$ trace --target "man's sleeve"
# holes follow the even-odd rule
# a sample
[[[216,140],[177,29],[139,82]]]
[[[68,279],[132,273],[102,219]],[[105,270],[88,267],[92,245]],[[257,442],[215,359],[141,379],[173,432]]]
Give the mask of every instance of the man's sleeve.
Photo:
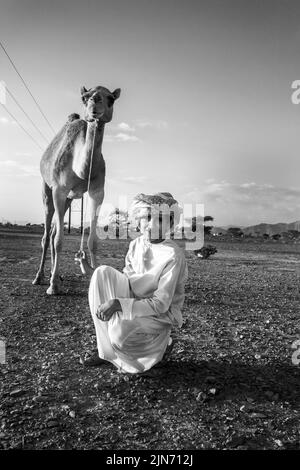
[[[132,266],[132,242],[130,242],[129,246],[125,259],[125,265],[123,269],[123,273],[128,275],[131,274],[135,272]]]
[[[158,316],[167,312],[171,304],[180,274],[185,265],[185,258],[175,256],[173,259],[168,262],[163,271],[160,278],[157,289],[156,289],[151,297],[143,299],[119,299],[124,314],[126,318],[130,319],[138,317],[153,316]]]

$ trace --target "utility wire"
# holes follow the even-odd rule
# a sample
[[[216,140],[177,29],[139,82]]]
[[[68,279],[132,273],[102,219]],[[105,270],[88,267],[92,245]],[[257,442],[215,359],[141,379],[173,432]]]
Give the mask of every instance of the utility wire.
[[[30,117],[27,113],[14,96],[10,90],[6,87],[6,90],[13,100],[22,111],[31,123],[39,133],[45,141],[49,144],[49,141],[32,120]]]
[[[0,103],[6,111],[16,122],[21,128],[35,143],[39,148],[40,150],[44,151],[44,150],[35,139],[23,126],[14,116],[7,108],[3,103]]]
[[[39,110],[46,121],[53,132],[55,135],[56,133],[56,132],[47,118],[44,113],[36,99],[35,99],[28,86],[24,80],[21,74],[20,74],[13,61],[10,57],[4,46],[0,40],[0,45],[4,52],[8,58],[11,64],[23,83],[25,87],[34,101]]]

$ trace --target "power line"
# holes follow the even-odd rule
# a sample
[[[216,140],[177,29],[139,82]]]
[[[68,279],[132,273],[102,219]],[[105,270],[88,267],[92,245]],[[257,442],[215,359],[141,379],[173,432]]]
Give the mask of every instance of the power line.
[[[30,117],[17,100],[9,89],[6,86],[6,90],[11,97],[17,105],[22,111],[29,120],[31,123],[48,144],[49,144],[49,141],[32,120]]]
[[[22,125],[14,116],[7,108],[3,103],[0,103],[6,111],[12,118],[12,119],[16,121],[16,122],[21,128],[35,143],[39,148],[40,150],[44,151],[44,150],[35,139]]]
[[[30,90],[28,86],[19,72],[2,43],[0,40],[0,45],[4,52],[8,58],[11,64],[23,83],[25,87],[34,101],[39,110],[46,121],[53,132],[55,135],[56,133],[56,132],[47,118],[44,113],[37,101],[34,97]]]

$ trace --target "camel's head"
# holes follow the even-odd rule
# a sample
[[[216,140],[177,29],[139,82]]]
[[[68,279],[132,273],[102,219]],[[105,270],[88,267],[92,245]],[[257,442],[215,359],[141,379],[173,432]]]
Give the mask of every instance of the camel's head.
[[[88,90],[84,87],[81,88],[81,95],[83,103],[85,107],[85,118],[88,122],[97,119],[101,122],[106,123],[112,121],[113,112],[113,108],[114,102],[120,95],[121,90],[118,87],[114,92],[110,92],[107,88],[101,86],[97,86]]]

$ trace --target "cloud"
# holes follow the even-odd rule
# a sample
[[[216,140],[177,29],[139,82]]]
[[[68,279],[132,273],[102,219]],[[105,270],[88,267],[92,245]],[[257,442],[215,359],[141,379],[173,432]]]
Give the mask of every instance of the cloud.
[[[32,153],[28,152],[15,152],[15,155],[18,157],[32,157],[33,155]]]
[[[244,183],[239,186],[242,188],[247,188],[256,187],[256,183],[255,182],[252,182],[248,183]]]
[[[229,224],[250,225],[262,222],[272,223],[289,221],[295,221],[300,219],[300,188],[290,188],[276,186],[269,184],[260,184],[253,182],[246,182],[237,184],[226,181],[206,183],[202,188],[196,188],[184,195],[185,202],[204,203],[205,207],[205,213],[214,216],[216,224]]]
[[[115,136],[117,140],[125,142],[130,141],[134,142],[138,142],[140,140],[137,136],[133,135],[129,135],[125,133],[119,133]]]
[[[120,183],[139,184],[144,184],[149,181],[149,177],[147,176],[142,175],[138,175],[136,176],[121,176],[112,178],[108,177],[106,178],[106,182],[109,184],[120,185]]]
[[[140,140],[137,136],[129,134],[127,134],[124,132],[114,135],[110,134],[105,135],[104,137],[104,141],[107,142],[139,142]]]
[[[134,132],[135,130],[135,128],[130,126],[130,125],[124,122],[120,122],[122,123],[119,123],[117,127],[123,131],[128,132]]]
[[[146,176],[129,176],[121,178],[121,181],[129,183],[137,184],[141,184],[147,182],[149,178]]]
[[[153,128],[159,130],[164,130],[168,128],[169,126],[167,122],[163,120],[155,120],[157,121],[151,120],[146,119],[144,120],[139,120],[136,122],[136,126],[142,128]]]
[[[104,142],[110,142],[108,143],[117,142],[140,142],[141,140],[137,135],[133,134],[136,130],[136,128],[140,129],[144,129],[149,128],[160,130],[167,129],[169,124],[165,121],[161,120],[154,121],[145,119],[143,120],[139,120],[135,122],[135,127],[125,122],[120,122],[117,126],[112,128],[116,133],[110,134],[104,134]]]
[[[39,170],[38,166],[28,165],[21,164],[13,160],[6,160],[4,161],[0,161],[0,167],[2,176],[3,175],[21,177],[19,176],[26,177],[36,177],[40,176]]]

